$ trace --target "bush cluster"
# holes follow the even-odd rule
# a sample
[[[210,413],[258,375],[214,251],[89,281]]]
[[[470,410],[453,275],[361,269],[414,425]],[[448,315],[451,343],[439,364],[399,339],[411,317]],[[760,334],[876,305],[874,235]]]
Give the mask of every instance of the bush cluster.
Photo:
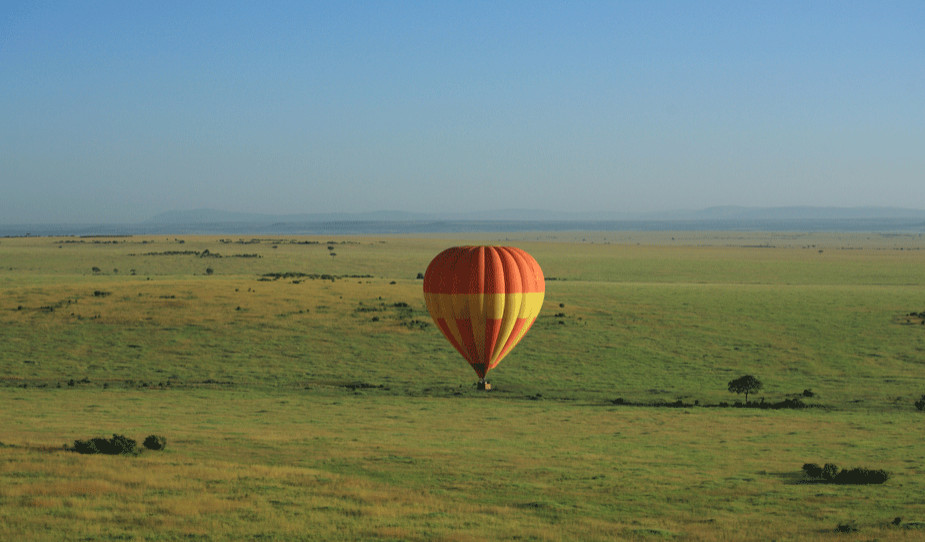
[[[131,455],[137,454],[137,444],[135,440],[128,438],[123,435],[113,434],[113,438],[109,439],[101,437],[94,438],[87,440],[75,440],[73,446],[68,450],[83,454]]]
[[[83,454],[131,455],[138,455],[141,451],[138,447],[136,441],[123,435],[113,434],[112,438],[97,437],[86,440],[75,440],[72,447],[65,446],[65,450]],[[163,450],[166,445],[166,440],[163,436],[153,435],[149,435],[143,443],[144,447],[151,450]]]
[[[917,410],[921,411],[925,411],[925,394],[923,394],[919,400],[914,403],[915,406]]]
[[[822,467],[813,463],[805,463],[802,468],[805,476],[810,480],[837,484],[850,484],[854,485],[867,484],[881,484],[885,482],[889,479],[889,473],[881,469],[871,469],[859,467],[848,469],[839,469],[836,464],[827,463]]]

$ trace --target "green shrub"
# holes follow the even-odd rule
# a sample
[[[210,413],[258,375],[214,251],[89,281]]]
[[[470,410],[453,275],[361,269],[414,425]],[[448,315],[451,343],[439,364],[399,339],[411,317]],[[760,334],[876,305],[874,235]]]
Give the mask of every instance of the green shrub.
[[[921,411],[925,411],[925,394],[923,394],[919,400],[914,403],[915,406],[917,410]]]
[[[146,449],[153,450],[163,450],[166,446],[166,438],[162,436],[152,434],[146,437],[147,438],[143,441],[143,445]]]

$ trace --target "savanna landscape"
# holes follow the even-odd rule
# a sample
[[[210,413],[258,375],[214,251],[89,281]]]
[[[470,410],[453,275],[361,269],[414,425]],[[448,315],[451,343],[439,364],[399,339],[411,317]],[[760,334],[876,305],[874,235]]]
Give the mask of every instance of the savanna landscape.
[[[918,405],[925,392],[925,237],[918,233],[562,232],[388,237],[230,236],[21,237],[0,239],[0,540],[837,540],[855,533],[867,540],[925,539],[925,412]],[[421,275],[434,255],[448,246],[480,243],[518,246],[536,257],[547,278],[543,311],[525,338],[489,377],[493,390],[476,390],[477,376],[434,326],[424,304]],[[889,477],[876,483],[841,483],[811,475],[805,464],[881,470]],[[134,454],[77,454],[75,442],[119,435],[139,442]],[[748,395],[730,392],[730,381],[751,374],[763,384]],[[149,434],[163,437],[163,450],[146,449],[140,444]]]

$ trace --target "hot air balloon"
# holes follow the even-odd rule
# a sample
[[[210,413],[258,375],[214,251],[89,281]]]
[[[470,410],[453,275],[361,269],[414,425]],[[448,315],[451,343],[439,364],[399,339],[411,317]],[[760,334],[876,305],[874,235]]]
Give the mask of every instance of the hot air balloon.
[[[520,248],[492,246],[463,246],[446,249],[431,261],[425,273],[423,287],[426,305],[435,323],[449,341],[469,363],[478,375],[480,389],[491,389],[485,380],[487,373],[499,363],[523,337],[535,320],[541,308],[545,292],[544,276],[540,267],[534,258]]]

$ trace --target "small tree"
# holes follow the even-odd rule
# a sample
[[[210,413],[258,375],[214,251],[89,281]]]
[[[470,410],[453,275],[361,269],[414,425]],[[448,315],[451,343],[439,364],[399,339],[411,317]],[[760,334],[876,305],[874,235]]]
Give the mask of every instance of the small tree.
[[[745,401],[748,405],[748,394],[751,392],[761,390],[764,385],[757,378],[751,375],[745,375],[733,380],[728,383],[728,391],[739,394],[744,393],[745,395]]]

